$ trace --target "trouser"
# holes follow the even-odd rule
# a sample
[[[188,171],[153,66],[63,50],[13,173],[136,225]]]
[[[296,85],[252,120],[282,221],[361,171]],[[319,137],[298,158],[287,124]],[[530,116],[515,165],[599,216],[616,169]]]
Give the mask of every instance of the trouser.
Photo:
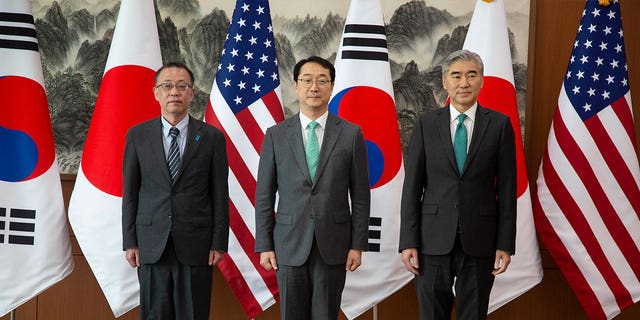
[[[199,266],[182,265],[177,259],[171,237],[170,236],[160,260],[153,264],[142,264],[138,269],[138,276],[140,284],[140,320],[170,320],[174,319],[201,320],[207,320],[209,316],[212,280],[212,267],[207,265]]]
[[[326,264],[322,258],[314,239],[310,254],[306,262],[300,266],[292,266],[280,265],[276,273],[280,296],[281,320],[298,320],[302,319],[319,320],[333,320],[337,319],[340,307],[342,293],[345,283],[346,275],[345,264],[333,265]]]
[[[420,320],[450,320],[454,302],[453,288],[455,279],[456,307],[456,320],[486,319],[490,292],[495,278],[492,274],[495,257],[473,257],[463,252],[458,235],[452,253],[445,255],[431,255],[421,254],[419,262],[420,266],[419,275],[415,276],[415,281],[420,311]]]

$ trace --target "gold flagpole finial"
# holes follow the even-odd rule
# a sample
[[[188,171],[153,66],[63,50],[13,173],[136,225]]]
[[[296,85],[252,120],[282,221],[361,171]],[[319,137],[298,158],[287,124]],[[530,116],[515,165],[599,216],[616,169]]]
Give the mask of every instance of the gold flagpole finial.
[[[610,4],[610,0],[599,0],[599,4],[602,6],[609,6]]]
[[[495,1],[493,0],[482,0],[485,2],[489,3]]]

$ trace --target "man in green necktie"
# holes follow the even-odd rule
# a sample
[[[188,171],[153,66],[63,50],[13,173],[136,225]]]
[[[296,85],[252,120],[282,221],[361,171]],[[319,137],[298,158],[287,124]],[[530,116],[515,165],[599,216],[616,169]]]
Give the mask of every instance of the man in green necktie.
[[[400,249],[403,262],[408,271],[414,274],[420,310],[420,319],[450,320],[454,302],[453,287],[455,282],[457,320],[486,319],[490,293],[495,276],[505,272],[515,251],[516,213],[516,169],[514,132],[509,119],[506,115],[481,107],[477,101],[483,81],[483,63],[478,54],[465,50],[459,50],[449,55],[442,64],[442,83],[450,98],[450,105],[421,116],[416,123],[409,146],[401,207]]]
[[[276,270],[280,299],[281,319],[337,319],[347,270],[354,271],[361,265],[362,252],[368,247],[368,227],[370,200],[367,154],[365,142],[360,128],[328,112],[328,104],[334,84],[335,70],[331,62],[319,57],[311,57],[297,63],[294,69],[294,84],[301,111],[296,115],[267,130],[261,150],[256,193],[256,252],[260,252],[260,263],[267,270]],[[276,193],[280,196],[276,211]]]

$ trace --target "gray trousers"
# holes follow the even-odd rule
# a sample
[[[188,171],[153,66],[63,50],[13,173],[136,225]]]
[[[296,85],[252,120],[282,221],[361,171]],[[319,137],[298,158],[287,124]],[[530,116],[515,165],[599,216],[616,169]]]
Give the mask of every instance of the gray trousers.
[[[281,316],[281,320],[298,320],[302,319],[317,320],[333,320],[337,319],[340,308],[342,292],[345,284],[346,273],[345,264],[333,265],[326,264],[320,254],[314,239],[310,255],[306,262],[300,266],[293,266],[279,265],[276,273],[279,290]]]
[[[138,277],[140,285],[140,320],[207,320],[209,316],[212,282],[212,266],[192,266],[184,265],[177,260],[171,237],[169,237],[166,247],[159,261],[153,264],[142,264],[138,269]]]

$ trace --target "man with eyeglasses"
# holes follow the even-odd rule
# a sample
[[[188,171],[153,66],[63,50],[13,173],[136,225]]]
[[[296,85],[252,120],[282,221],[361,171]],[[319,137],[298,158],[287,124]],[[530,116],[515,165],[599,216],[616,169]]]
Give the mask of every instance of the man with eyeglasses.
[[[122,215],[123,245],[128,263],[137,269],[140,286],[140,319],[208,319],[211,299],[212,269],[223,257],[228,245],[229,210],[228,203],[228,167],[224,135],[217,129],[201,121],[191,118],[188,113],[190,104],[195,94],[193,73],[182,63],[167,63],[157,71],[153,91],[161,111],[161,116],[132,127],[127,134],[123,165],[123,194]]]
[[[294,85],[300,109],[298,114],[268,129],[262,145],[258,174],[256,196],[256,252],[260,252],[260,263],[267,270],[276,270],[280,299],[281,319],[337,319],[347,270],[354,271],[360,266],[362,251],[367,249],[370,199],[367,153],[364,139],[360,128],[328,112],[328,104],[334,84],[335,70],[332,64],[323,58],[312,56],[297,63],[294,68]],[[276,192],[279,197],[276,211]]]

